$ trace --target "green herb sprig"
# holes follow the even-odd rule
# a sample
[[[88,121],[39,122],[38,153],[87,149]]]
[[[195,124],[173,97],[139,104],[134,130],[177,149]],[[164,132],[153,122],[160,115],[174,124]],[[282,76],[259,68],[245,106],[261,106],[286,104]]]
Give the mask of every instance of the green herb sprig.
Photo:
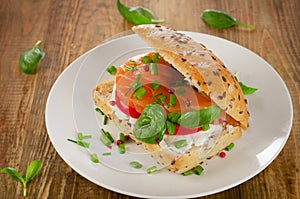
[[[38,173],[42,165],[40,160],[35,160],[31,162],[27,168],[25,175],[25,177],[21,176],[23,175],[15,169],[10,167],[3,168],[0,172],[8,174],[10,176],[23,184],[23,195],[24,197],[27,196],[27,185]]]
[[[118,0],[117,1],[117,6],[120,13],[125,19],[132,23],[136,25],[145,24],[157,24],[162,23],[165,21],[163,20],[156,20],[154,14],[149,9],[141,7],[130,7],[132,8],[127,7]]]
[[[204,11],[203,11],[201,15],[202,20],[207,24],[212,27],[220,29],[227,28],[234,26],[243,26],[251,29],[255,29],[256,27],[252,25],[238,22],[235,18],[224,12],[218,10],[208,9]]]

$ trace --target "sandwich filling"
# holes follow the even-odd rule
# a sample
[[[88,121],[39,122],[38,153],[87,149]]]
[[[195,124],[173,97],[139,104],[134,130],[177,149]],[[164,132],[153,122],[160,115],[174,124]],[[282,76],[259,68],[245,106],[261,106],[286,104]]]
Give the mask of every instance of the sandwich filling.
[[[240,124],[222,110],[204,93],[196,89],[187,81],[183,75],[176,70],[168,63],[156,52],[151,52],[146,54],[137,56],[130,59],[123,65],[118,68],[116,75],[116,81],[112,95],[111,105],[115,113],[119,118],[128,120],[132,127],[133,136],[137,139],[142,142],[153,144],[159,144],[163,148],[167,148],[172,151],[178,153],[184,153],[189,150],[192,146],[204,146],[208,149],[213,147],[218,137],[225,128],[228,133],[232,127]]]

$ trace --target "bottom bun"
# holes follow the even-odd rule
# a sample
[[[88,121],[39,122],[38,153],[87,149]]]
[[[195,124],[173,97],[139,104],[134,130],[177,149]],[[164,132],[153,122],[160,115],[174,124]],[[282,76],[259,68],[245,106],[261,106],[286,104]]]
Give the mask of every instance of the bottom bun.
[[[94,101],[97,107],[101,109],[105,115],[115,122],[115,123],[124,133],[129,135],[133,140],[142,145],[145,150],[162,166],[168,168],[169,171],[177,173],[182,173],[191,169],[201,164],[208,159],[213,157],[230,144],[241,137],[242,133],[242,130],[240,126],[232,126],[224,128],[213,141],[213,145],[207,146],[197,146],[193,145],[189,150],[182,153],[175,152],[161,144],[150,144],[138,141],[132,134],[133,127],[128,119],[121,120],[115,115],[113,110],[109,104],[112,98],[113,89],[114,85],[114,79],[110,79],[103,82],[99,83],[93,91],[93,95]]]

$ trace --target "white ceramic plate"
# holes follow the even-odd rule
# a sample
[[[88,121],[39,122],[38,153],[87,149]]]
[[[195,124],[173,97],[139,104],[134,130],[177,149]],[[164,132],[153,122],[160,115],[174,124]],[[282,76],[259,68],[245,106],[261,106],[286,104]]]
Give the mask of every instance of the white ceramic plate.
[[[101,122],[95,112],[91,94],[92,90],[100,80],[110,77],[103,70],[112,63],[121,62],[128,54],[148,50],[147,45],[139,39],[137,35],[131,35],[115,39],[105,43],[91,50],[73,62],[56,81],[49,95],[46,108],[46,122],[48,133],[52,143],[59,154],[64,160],[69,165],[77,172],[89,180],[105,188],[121,193],[133,196],[149,198],[186,198],[203,196],[215,193],[231,188],[244,182],[259,173],[271,163],[283,148],[289,135],[292,124],[293,110],[290,95],[283,81],[273,68],[261,58],[247,49],[229,41],[212,36],[190,32],[184,32],[198,41],[202,42],[217,55],[233,73],[240,72],[240,80],[249,85],[256,87],[260,90],[252,95],[246,97],[248,101],[248,107],[251,115],[250,122],[250,127],[236,143],[234,149],[227,153],[226,158],[215,157],[203,164],[204,170],[201,176],[192,175],[186,177],[163,170],[152,174],[136,173],[119,171],[106,164],[95,164],[91,162],[88,150],[66,140],[69,138],[76,139],[76,132],[81,131],[85,134],[97,135],[101,126]],[[106,129],[114,127],[107,126]]]

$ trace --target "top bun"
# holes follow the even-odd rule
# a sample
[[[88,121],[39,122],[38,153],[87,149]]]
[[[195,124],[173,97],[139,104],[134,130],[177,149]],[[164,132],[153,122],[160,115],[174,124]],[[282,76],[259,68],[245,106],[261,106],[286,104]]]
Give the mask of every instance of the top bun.
[[[198,91],[206,93],[211,99],[215,103],[228,114],[241,124],[242,129],[247,129],[249,116],[244,96],[237,80],[219,59],[201,43],[197,42],[190,37],[186,35],[164,26],[150,24],[152,25],[144,25],[134,26],[132,29],[145,41],[159,53],[162,57],[187,78],[192,82],[193,86],[198,89]]]

